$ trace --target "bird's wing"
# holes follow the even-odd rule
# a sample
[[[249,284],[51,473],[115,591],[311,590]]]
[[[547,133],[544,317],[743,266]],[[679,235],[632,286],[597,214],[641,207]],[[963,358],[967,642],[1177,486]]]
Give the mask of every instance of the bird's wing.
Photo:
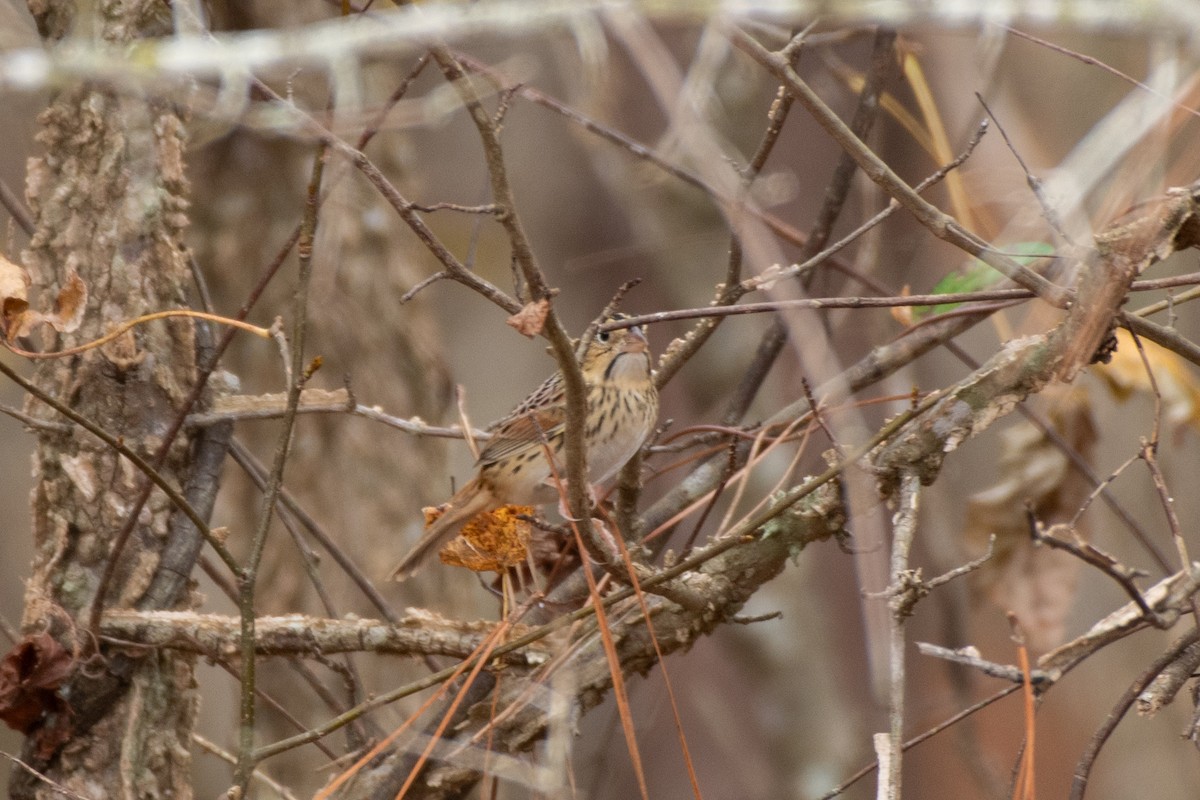
[[[477,462],[481,465],[493,464],[513,454],[531,448],[541,448],[544,443],[552,443],[555,438],[560,435],[565,426],[565,408],[561,405],[551,405],[514,414],[498,423],[493,430],[493,436],[481,453]]]

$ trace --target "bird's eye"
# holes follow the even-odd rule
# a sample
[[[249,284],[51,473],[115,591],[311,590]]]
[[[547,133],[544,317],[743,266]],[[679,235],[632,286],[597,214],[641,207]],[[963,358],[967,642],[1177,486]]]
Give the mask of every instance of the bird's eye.
[[[602,343],[608,343],[611,337],[611,332],[607,331],[602,331],[597,333],[595,337],[598,341]]]

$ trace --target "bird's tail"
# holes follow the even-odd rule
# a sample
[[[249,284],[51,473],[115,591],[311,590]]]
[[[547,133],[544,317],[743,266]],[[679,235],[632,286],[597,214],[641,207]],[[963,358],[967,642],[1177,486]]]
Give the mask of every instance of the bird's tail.
[[[478,485],[477,480],[471,480],[448,501],[450,507],[427,528],[421,538],[389,575],[391,580],[402,581],[410,577],[429,561],[442,547],[456,536],[464,525],[474,516],[499,506],[490,491]]]

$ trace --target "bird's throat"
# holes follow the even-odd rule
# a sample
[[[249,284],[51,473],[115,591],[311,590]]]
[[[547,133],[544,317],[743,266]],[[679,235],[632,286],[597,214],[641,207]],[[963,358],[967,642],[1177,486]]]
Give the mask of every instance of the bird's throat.
[[[650,376],[650,366],[648,354],[643,352],[618,353],[609,364],[604,375],[605,381],[620,387],[636,388],[645,385]]]

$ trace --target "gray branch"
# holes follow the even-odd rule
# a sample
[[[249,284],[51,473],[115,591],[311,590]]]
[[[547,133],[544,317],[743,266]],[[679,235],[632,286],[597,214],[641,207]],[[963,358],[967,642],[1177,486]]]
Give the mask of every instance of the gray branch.
[[[195,28],[176,36],[121,46],[81,37],[47,49],[41,47],[11,50],[0,59],[0,87],[37,92],[82,81],[105,82],[148,90],[185,87],[196,78],[219,81],[225,90],[217,101],[232,111],[242,105],[240,88],[249,87],[249,77],[271,69],[307,67],[319,68],[337,79],[356,69],[361,59],[425,50],[429,41],[460,38],[478,34],[517,36],[573,26],[584,18],[615,9],[633,9],[656,21],[720,17],[732,23],[757,20],[785,22],[818,18],[829,24],[901,27],[930,23],[943,27],[980,29],[998,26],[1062,25],[1083,32],[1112,32],[1186,39],[1200,28],[1200,7],[1168,0],[1116,3],[1106,0],[1007,0],[973,4],[934,4],[913,0],[883,4],[869,0],[642,0],[633,3],[606,0],[501,0],[496,2],[425,4],[341,19],[337,18],[287,30],[261,30],[213,35]]]

